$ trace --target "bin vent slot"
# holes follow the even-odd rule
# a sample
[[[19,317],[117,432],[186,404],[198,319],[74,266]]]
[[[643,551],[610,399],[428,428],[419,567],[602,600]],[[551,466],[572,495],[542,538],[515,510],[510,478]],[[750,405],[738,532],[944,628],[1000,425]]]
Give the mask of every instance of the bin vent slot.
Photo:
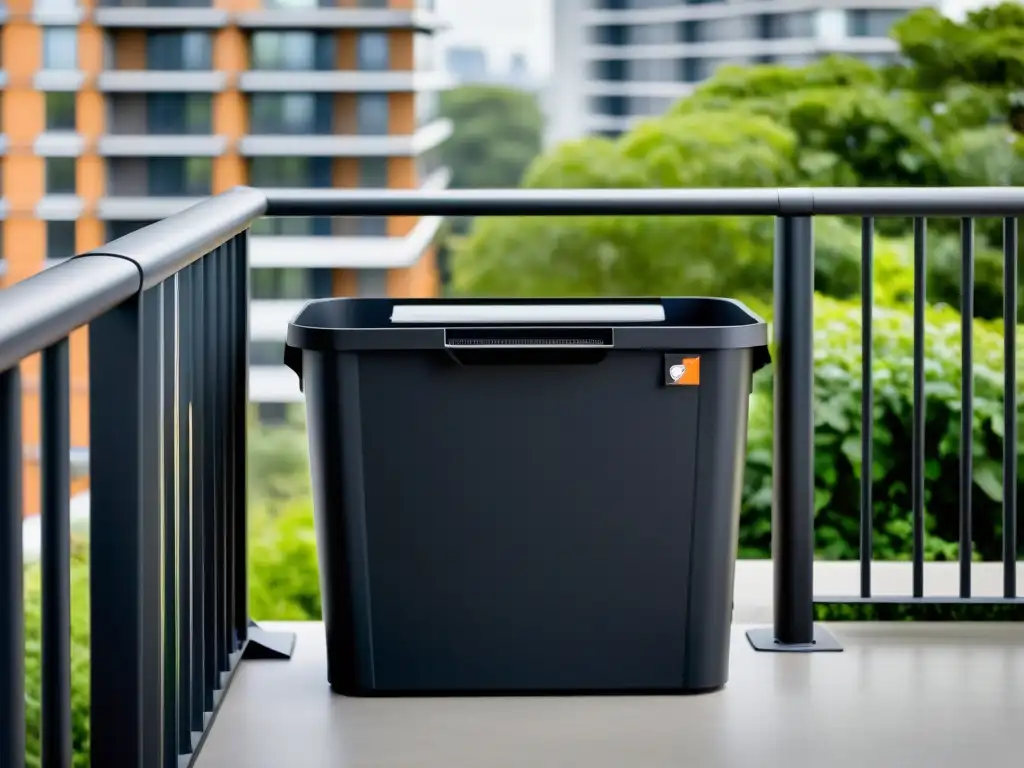
[[[391,322],[395,324],[429,324],[442,326],[456,324],[488,325],[495,324],[552,324],[556,325],[583,324],[664,323],[666,319],[664,307],[658,304],[554,304],[550,305],[534,304],[463,304],[397,305],[392,308]]]
[[[445,343],[447,347],[496,348],[606,347],[613,347],[613,331],[609,328],[581,328],[577,329],[555,328],[480,328],[478,329],[447,329],[445,333]]]

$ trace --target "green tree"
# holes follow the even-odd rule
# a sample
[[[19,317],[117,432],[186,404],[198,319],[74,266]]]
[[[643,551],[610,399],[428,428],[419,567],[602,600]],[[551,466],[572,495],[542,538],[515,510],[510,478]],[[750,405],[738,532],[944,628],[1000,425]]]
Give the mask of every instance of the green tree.
[[[461,87],[441,94],[440,113],[453,122],[453,134],[443,146],[441,152],[444,163],[452,172],[452,188],[502,188],[518,186],[526,167],[541,151],[543,127],[543,118],[535,98],[529,93],[505,87],[475,85]]]
[[[774,66],[726,67],[659,118],[647,120],[617,140],[588,139],[567,143],[539,157],[525,174],[524,186],[535,188],[576,188],[824,186],[994,186],[1024,184],[1024,137],[1013,133],[1005,119],[1006,94],[993,86],[977,50],[975,63],[929,76],[929,58],[920,51],[910,65],[881,70],[854,59],[832,56],[799,69]],[[456,246],[451,260],[454,289],[466,295],[714,294],[766,301],[771,294],[772,226],[766,219],[601,217],[539,220],[483,218]],[[859,223],[850,221],[818,222],[816,283],[822,292],[842,298],[859,293]],[[969,31],[995,46],[1006,36],[998,24],[1017,22],[1021,6],[1006,4],[958,25],[931,12],[916,13],[897,28],[906,53],[939,33],[957,40]],[[930,220],[929,291],[931,299],[958,307],[961,295],[957,220]],[[1001,228],[999,220],[978,220],[976,314],[983,319],[1001,317]],[[878,219],[878,233],[890,237],[909,268],[909,219]]]

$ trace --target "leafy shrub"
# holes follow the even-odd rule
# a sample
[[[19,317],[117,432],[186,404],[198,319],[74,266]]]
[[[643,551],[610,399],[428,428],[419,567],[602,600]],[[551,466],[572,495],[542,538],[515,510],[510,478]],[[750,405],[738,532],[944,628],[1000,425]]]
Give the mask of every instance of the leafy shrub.
[[[90,683],[89,638],[89,613],[88,552],[86,543],[77,538],[72,541],[71,558],[71,683],[73,768],[88,768]],[[25,570],[26,693],[27,749],[26,765],[30,768],[41,768],[40,740],[41,736],[41,572],[38,563],[32,563]]]
[[[826,559],[857,558],[861,461],[861,320],[859,303],[846,303],[818,296],[815,311],[816,549]],[[874,396],[874,549],[878,559],[907,559],[912,555],[911,440],[912,429],[913,323],[909,310],[875,307],[873,376]],[[957,558],[960,407],[960,316],[950,308],[933,307],[926,314],[926,549],[929,560]],[[976,557],[999,559],[1001,550],[1003,387],[1002,331],[999,324],[976,321],[974,336],[974,485],[972,492]],[[745,476],[740,552],[742,557],[764,557],[770,549],[772,481],[771,375],[758,375],[751,401],[748,461]]]
[[[302,620],[321,620],[315,541],[313,537],[311,502],[299,499],[287,504],[279,515],[257,510],[250,515],[250,614],[257,619]],[[90,609],[88,547],[86,540],[77,538],[73,541],[71,567],[71,643],[73,768],[88,768],[90,688],[89,642],[90,632]],[[32,563],[25,569],[27,768],[41,768],[40,739],[41,717],[41,591],[39,563]]]
[[[312,505],[309,499],[300,499],[290,502],[276,515],[257,509],[250,514],[251,528],[249,542],[250,584],[249,608],[251,616],[256,619],[303,621],[321,621],[321,610],[316,547]]]

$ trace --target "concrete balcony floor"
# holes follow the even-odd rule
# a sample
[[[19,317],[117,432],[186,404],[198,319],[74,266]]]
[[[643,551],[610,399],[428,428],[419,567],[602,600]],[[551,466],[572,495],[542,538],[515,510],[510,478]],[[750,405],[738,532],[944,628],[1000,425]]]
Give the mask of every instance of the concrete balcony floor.
[[[761,578],[762,563],[739,564],[729,685],[719,692],[697,696],[482,697],[354,699],[332,694],[327,685],[324,635],[322,624],[265,624],[298,633],[292,661],[245,661],[237,672],[197,763],[198,768],[266,768],[292,765],[307,768],[566,768],[649,768],[771,766],[881,767],[993,765],[1019,761],[1021,724],[1024,720],[1024,624],[845,623],[829,625],[846,649],[840,654],[768,654],[752,651],[743,634],[748,625],[770,614],[771,581]],[[902,584],[902,567],[876,572],[881,594],[900,592],[885,574],[891,572]],[[844,563],[836,571],[818,577],[845,585]]]

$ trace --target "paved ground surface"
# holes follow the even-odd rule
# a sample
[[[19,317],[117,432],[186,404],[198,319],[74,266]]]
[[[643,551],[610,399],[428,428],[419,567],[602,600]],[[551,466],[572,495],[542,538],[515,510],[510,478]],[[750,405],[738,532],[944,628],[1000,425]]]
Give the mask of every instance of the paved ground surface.
[[[843,654],[757,654],[746,642],[743,623],[733,627],[730,683],[723,691],[700,696],[357,699],[333,695],[327,687],[323,627],[319,624],[267,625],[297,632],[296,654],[291,661],[245,661],[240,668],[197,763],[198,768],[573,768],[737,768],[749,766],[897,768],[1019,764],[1024,713],[1024,625],[1002,624],[837,624],[830,627],[845,645]],[[737,621],[748,623],[770,615],[771,579],[753,566],[742,565],[737,576]],[[857,584],[855,568],[819,575],[820,594],[851,593]],[[946,574],[929,571],[930,593],[940,593]],[[881,589],[885,586],[884,567],[875,575]]]

